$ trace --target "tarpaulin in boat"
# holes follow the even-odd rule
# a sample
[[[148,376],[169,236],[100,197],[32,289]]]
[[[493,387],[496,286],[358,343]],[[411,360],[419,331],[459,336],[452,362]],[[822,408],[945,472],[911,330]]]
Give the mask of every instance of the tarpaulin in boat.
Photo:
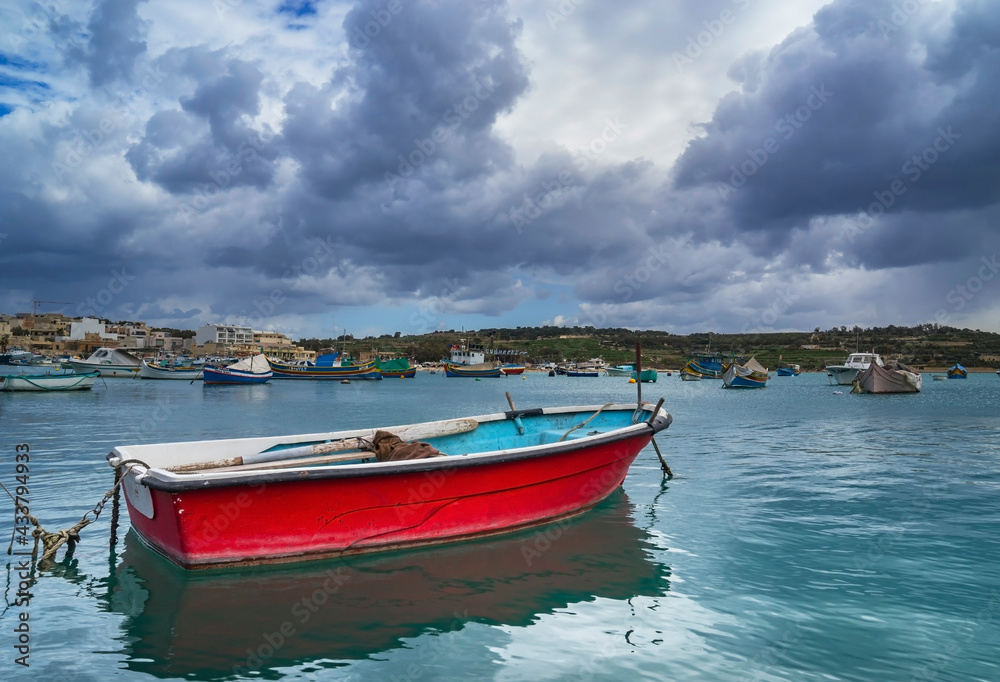
[[[379,430],[375,434],[373,442],[374,451],[379,462],[421,459],[441,456],[445,456],[428,443],[420,441],[406,442],[391,432]]]

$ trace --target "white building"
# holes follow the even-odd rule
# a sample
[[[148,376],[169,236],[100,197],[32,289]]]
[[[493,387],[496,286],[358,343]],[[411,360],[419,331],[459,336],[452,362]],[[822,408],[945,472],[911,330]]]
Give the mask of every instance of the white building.
[[[196,345],[203,345],[210,343],[233,346],[238,345],[251,346],[254,341],[252,328],[235,325],[204,325],[197,330],[195,339]]]
[[[80,321],[73,321],[70,325],[70,332],[67,339],[72,340],[84,340],[87,334],[97,334],[101,339],[117,340],[119,335],[106,332],[105,324],[96,318],[83,317]]]

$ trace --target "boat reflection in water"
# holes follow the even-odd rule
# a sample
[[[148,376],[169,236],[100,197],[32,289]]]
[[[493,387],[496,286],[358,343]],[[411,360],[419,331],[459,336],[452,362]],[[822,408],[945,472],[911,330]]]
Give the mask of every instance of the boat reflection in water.
[[[669,588],[669,568],[653,559],[649,534],[636,527],[627,495],[619,490],[589,512],[577,518],[494,539],[461,542],[429,549],[402,551],[288,565],[185,571],[144,546],[134,532],[130,532],[108,596],[112,610],[126,615],[123,625],[128,669],[162,677],[196,676],[211,679],[256,672],[266,678],[275,675],[275,669],[307,663],[336,667],[336,660],[359,659],[403,646],[403,638],[460,630],[469,622],[522,627],[571,604],[603,598],[623,600],[638,596],[662,596]]]

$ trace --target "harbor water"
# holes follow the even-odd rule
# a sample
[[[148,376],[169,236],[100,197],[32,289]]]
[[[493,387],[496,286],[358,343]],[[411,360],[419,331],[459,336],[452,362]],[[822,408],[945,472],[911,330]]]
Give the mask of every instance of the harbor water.
[[[653,448],[642,451],[620,489],[595,509],[568,522],[509,535],[424,549],[276,566],[184,572],[145,547],[129,528],[123,509],[114,548],[110,546],[111,506],[83,532],[81,544],[26,586],[9,556],[3,577],[6,605],[0,620],[0,678],[43,680],[550,680],[998,680],[1000,671],[1000,378],[991,373],[936,383],[926,374],[922,394],[855,396],[818,374],[772,378],[765,390],[721,390],[721,381],[682,382],[676,374],[641,386],[645,400],[662,398],[675,423],[656,438],[676,477],[664,482]],[[262,386],[206,386],[179,381],[99,380],[91,392],[0,395],[0,481],[15,490],[17,446],[29,445],[30,469],[24,490],[32,511],[49,530],[70,527],[104,495],[114,480],[104,458],[114,445],[318,432],[506,411],[508,391],[519,408],[635,401],[636,386],[624,378],[516,377],[474,380],[419,373],[415,379],[368,382],[275,381]],[[0,516],[4,536],[15,527],[12,504],[3,503]]]

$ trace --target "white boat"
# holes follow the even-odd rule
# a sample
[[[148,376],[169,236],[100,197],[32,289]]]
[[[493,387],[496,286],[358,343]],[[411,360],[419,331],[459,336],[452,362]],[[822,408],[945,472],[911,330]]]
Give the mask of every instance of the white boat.
[[[70,374],[0,375],[0,391],[12,392],[17,391],[35,391],[39,392],[52,391],[90,390],[99,375],[96,371],[83,374]]]
[[[0,364],[27,364],[28,359],[32,357],[33,353],[19,346],[15,346],[7,349],[4,353],[0,354]]]
[[[920,391],[922,386],[922,378],[920,374],[912,371],[900,363],[891,363],[885,366],[872,362],[867,369],[857,374],[852,393],[870,393],[875,394],[898,393],[915,393]]]
[[[832,384],[841,385],[852,385],[859,372],[866,371],[873,362],[879,366],[885,366],[879,355],[872,352],[858,352],[850,354],[846,361],[842,364],[838,365],[827,365],[825,368]]]
[[[634,365],[628,364],[620,365],[606,368],[607,375],[612,376],[631,377],[635,370]]]
[[[102,348],[95,350],[93,354],[85,360],[70,359],[69,363],[77,373],[84,373],[98,371],[102,377],[135,377],[140,369],[141,363],[140,359],[125,350],[114,348]]]
[[[148,364],[145,360],[142,360],[139,372],[139,377],[143,379],[166,380],[184,380],[191,381],[203,378],[203,372],[201,368],[184,368],[162,367]]]
[[[699,381],[702,379],[702,375],[697,373],[681,370],[680,374],[682,381]]]

